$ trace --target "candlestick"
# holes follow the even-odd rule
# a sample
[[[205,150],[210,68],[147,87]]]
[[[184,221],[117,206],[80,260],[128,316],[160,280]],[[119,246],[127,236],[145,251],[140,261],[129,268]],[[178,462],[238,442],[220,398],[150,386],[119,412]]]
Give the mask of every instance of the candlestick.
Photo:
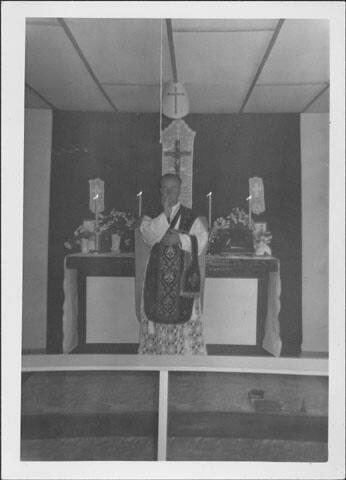
[[[209,229],[211,229],[212,213],[212,192],[210,192],[206,195],[209,199],[208,206],[208,221]]]
[[[137,194],[138,200],[139,198],[138,211],[138,217],[140,218],[142,214],[142,196],[143,192],[141,191]]]

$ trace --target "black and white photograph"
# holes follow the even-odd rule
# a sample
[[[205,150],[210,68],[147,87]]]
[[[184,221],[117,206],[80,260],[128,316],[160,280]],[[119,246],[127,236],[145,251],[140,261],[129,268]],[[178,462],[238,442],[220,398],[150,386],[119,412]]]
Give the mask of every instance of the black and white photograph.
[[[3,425],[8,439],[3,478],[289,478],[344,478],[344,222],[344,12],[344,2],[270,2],[214,2],[165,2],[3,2],[3,141],[3,274],[3,382],[10,382],[3,399]]]

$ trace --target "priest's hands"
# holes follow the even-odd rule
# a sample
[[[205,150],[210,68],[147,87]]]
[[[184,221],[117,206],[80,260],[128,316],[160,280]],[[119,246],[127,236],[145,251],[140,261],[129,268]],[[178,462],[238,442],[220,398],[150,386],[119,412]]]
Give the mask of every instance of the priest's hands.
[[[169,219],[171,214],[172,208],[171,202],[169,197],[164,197],[163,202],[162,200],[162,204],[164,211],[164,212],[167,218]]]
[[[180,244],[180,240],[179,233],[172,229],[169,229],[164,236],[161,241],[166,246],[171,246]]]

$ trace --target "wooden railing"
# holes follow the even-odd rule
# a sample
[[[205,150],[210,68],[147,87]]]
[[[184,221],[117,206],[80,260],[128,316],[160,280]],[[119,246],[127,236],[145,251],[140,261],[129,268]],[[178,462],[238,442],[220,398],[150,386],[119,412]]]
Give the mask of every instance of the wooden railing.
[[[167,443],[168,399],[168,382],[169,372],[181,371],[186,372],[214,372],[291,375],[308,376],[328,376],[328,359],[316,358],[306,358],[238,357],[211,356],[201,357],[132,355],[113,355],[85,354],[81,355],[24,355],[22,362],[22,373],[34,372],[65,371],[155,371],[159,372],[158,434],[158,443],[157,460],[166,461]]]

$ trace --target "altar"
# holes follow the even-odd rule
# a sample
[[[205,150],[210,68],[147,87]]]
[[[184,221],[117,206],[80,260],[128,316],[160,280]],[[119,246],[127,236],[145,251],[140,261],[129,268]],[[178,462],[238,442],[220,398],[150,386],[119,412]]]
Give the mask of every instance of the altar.
[[[281,346],[279,319],[281,285],[279,259],[269,256],[229,254],[227,255],[206,255],[206,281],[203,316],[206,340],[209,352],[221,345],[236,344],[246,345],[255,353],[260,353],[263,349],[275,356],[280,356]],[[77,346],[80,351],[90,343],[134,343],[138,341],[139,326],[135,310],[135,261],[133,253],[111,253],[83,254],[79,253],[66,256],[65,261],[63,331],[63,353],[71,353]],[[241,291],[241,304],[236,305],[234,294]],[[96,300],[97,291],[102,300]],[[102,287],[98,286],[102,280]]]

